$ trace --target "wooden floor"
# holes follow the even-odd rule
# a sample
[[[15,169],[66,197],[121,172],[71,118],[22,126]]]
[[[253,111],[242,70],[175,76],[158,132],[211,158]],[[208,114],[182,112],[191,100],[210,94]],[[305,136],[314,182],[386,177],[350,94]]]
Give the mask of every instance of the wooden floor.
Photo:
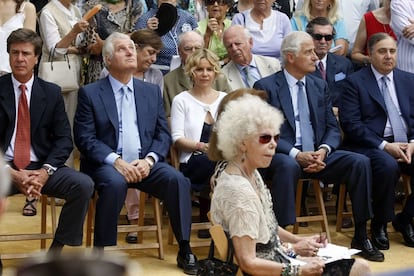
[[[166,217],[163,220],[163,235],[165,255],[165,260],[158,260],[157,249],[139,250],[130,250],[122,252],[112,251],[105,253],[110,256],[115,255],[122,255],[131,265],[131,275],[183,275],[182,271],[176,267],[176,263],[177,245],[167,245],[167,237],[168,221]],[[370,262],[373,273],[386,272],[409,268],[414,268],[414,248],[405,247],[402,243],[402,238],[390,225],[388,229],[391,245],[391,249],[387,251],[383,251],[385,255],[385,262],[381,263]],[[28,232],[35,231],[40,226],[40,214],[34,217],[22,217],[21,210],[24,199],[21,195],[17,195],[9,198],[9,204],[7,213],[1,218],[0,227],[0,234],[12,233],[16,231],[23,232]],[[39,241],[27,241],[25,242],[4,242],[0,243],[0,254],[4,254],[13,252],[38,252],[33,255],[45,255],[44,251],[39,252]],[[335,225],[334,216],[329,216],[330,232],[334,243],[345,246],[350,246],[351,239],[353,235],[353,230],[347,230],[342,233],[335,233]],[[14,275],[14,269],[18,266],[22,265],[27,260],[23,259],[15,259],[11,260],[3,260],[5,270],[4,275]],[[320,232],[319,224],[312,224],[306,228],[300,228],[300,234]],[[202,248],[194,248],[193,250],[199,259],[207,257],[208,247]],[[83,247],[79,248],[65,248],[65,252],[78,252],[84,254],[90,253],[90,250]],[[156,239],[151,233],[146,233],[143,239],[150,240]],[[125,234],[118,235],[118,243],[124,243]],[[197,239],[195,231],[192,236],[192,240]],[[193,209],[195,215],[197,211],[196,208]],[[121,220],[125,216],[121,215]]]

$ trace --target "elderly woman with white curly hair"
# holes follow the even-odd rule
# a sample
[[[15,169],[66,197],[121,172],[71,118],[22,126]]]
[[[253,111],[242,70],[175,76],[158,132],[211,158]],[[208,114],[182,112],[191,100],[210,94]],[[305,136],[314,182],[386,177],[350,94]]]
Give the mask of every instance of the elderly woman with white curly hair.
[[[243,272],[254,275],[338,275],[326,269],[323,261],[315,256],[319,248],[324,247],[327,241],[318,235],[306,237],[299,237],[279,227],[273,212],[271,196],[257,169],[269,166],[276,149],[279,136],[280,127],[284,120],[281,112],[269,105],[257,96],[258,92],[250,89],[239,89],[226,96],[223,100],[210,144],[209,157],[224,159],[226,162],[219,162],[212,180],[214,188],[211,204],[211,218],[214,224],[220,224],[231,237],[237,261]],[[340,260],[340,264],[335,264],[335,269],[345,269],[344,275],[362,275],[370,271],[365,260]],[[303,265],[293,265],[287,256],[299,258],[304,261]]]

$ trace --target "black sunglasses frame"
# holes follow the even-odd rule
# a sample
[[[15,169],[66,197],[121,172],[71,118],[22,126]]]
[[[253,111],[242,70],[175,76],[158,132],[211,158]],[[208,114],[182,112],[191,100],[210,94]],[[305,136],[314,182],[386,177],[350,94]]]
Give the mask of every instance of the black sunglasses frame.
[[[326,41],[331,41],[333,39],[333,35],[331,34],[327,35],[317,34],[312,34],[313,39],[320,41],[323,37],[325,40]]]

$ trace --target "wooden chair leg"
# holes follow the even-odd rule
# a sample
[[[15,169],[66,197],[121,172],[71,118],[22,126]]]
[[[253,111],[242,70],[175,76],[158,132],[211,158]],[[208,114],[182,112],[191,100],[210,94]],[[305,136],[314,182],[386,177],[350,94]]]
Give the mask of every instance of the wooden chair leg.
[[[336,228],[336,232],[341,232],[342,230],[342,223],[344,218],[347,217],[352,217],[352,212],[350,211],[345,211],[346,198],[347,192],[346,188],[346,184],[342,183],[340,185],[337,204],[337,209]]]

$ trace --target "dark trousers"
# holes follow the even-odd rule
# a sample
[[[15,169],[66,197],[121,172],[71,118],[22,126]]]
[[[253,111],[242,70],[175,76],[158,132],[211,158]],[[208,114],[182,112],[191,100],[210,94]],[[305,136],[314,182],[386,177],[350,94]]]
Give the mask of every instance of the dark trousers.
[[[303,172],[301,167],[295,159],[285,154],[281,153],[275,154],[269,168],[260,171],[264,179],[271,181],[271,191],[274,211],[280,226],[286,226],[296,223],[295,205],[296,187],[299,178],[311,178],[318,179],[326,183],[345,183],[351,199],[354,218],[355,222],[365,222],[372,217],[372,209],[370,201],[372,177],[369,159],[365,156],[356,153],[340,150],[336,150],[325,159],[326,167],[320,172],[311,174]]]
[[[81,162],[81,170],[90,175],[95,180],[95,188],[99,195],[96,207],[94,234],[94,246],[109,246],[116,245],[117,241],[117,226],[119,214],[124,204],[127,188],[136,188],[162,200],[166,206],[174,234],[178,242],[184,240],[189,241],[191,229],[191,182],[179,172],[165,162],[158,162],[152,169],[148,177],[138,183],[128,184],[123,176],[111,165],[94,166],[85,162]]]
[[[94,190],[94,184],[91,178],[85,174],[76,171],[67,167],[61,167],[51,176],[42,188],[41,193],[50,196],[65,199],[65,203],[60,213],[59,220],[54,239],[63,244],[73,246],[78,246],[82,244],[83,228],[85,218],[88,208],[90,199]],[[26,169],[39,169],[39,163],[33,163]],[[15,186],[13,186],[12,193],[20,193]]]

